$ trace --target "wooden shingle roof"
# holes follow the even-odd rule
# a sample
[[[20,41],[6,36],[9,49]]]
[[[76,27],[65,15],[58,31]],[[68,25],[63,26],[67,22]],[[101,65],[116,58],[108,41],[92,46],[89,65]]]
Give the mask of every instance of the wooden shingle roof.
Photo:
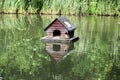
[[[57,19],[68,31],[72,31],[76,29],[75,27],[66,17],[62,16],[57,18],[43,30],[45,30],[46,31]]]

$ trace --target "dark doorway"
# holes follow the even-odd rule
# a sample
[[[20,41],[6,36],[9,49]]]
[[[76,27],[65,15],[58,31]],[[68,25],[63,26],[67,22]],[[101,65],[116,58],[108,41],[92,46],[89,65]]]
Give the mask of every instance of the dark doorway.
[[[59,44],[53,44],[53,51],[60,51],[60,47],[61,48]]]
[[[54,30],[53,32],[53,36],[60,36],[61,34],[62,33],[58,30]]]

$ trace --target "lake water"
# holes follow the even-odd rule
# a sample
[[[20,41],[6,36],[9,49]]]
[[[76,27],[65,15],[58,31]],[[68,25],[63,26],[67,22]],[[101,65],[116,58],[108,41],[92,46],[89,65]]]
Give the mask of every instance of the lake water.
[[[65,16],[76,26],[75,35],[75,36],[79,36],[80,40],[70,45],[64,44],[56,45],[58,44],[45,44],[40,41],[40,37],[41,39],[45,35],[44,28],[54,20],[54,19],[59,16],[44,15],[40,16],[34,15],[25,16],[27,15],[0,15],[0,80],[120,80],[120,24],[117,23],[120,21],[120,18],[116,17],[111,17],[89,16],[82,17],[76,16]],[[55,51],[60,51],[60,46],[64,46],[66,50],[63,54],[65,53],[64,57],[59,57],[59,55],[61,55],[63,51],[60,53],[55,53]],[[50,54],[49,50],[46,47],[50,45],[52,45],[51,49],[54,53],[52,54],[57,54],[57,58],[54,58],[54,56]]]

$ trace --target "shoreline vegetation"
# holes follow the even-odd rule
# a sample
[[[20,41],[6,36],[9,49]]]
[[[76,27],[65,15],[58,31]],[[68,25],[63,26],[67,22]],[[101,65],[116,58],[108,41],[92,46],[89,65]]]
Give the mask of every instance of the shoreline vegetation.
[[[39,14],[56,15],[90,15],[107,16],[120,16],[120,1],[118,0],[104,0],[106,1],[102,0],[11,0],[13,1],[7,0],[1,0],[0,3],[0,14]]]

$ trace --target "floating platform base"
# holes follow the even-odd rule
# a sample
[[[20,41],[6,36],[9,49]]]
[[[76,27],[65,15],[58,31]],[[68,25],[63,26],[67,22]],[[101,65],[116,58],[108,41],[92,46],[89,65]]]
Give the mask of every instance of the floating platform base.
[[[42,37],[41,40],[42,42],[47,43],[64,43],[69,44],[67,43],[75,42],[79,40],[79,37],[73,37],[69,39],[63,39],[56,37],[58,38],[54,38]]]

